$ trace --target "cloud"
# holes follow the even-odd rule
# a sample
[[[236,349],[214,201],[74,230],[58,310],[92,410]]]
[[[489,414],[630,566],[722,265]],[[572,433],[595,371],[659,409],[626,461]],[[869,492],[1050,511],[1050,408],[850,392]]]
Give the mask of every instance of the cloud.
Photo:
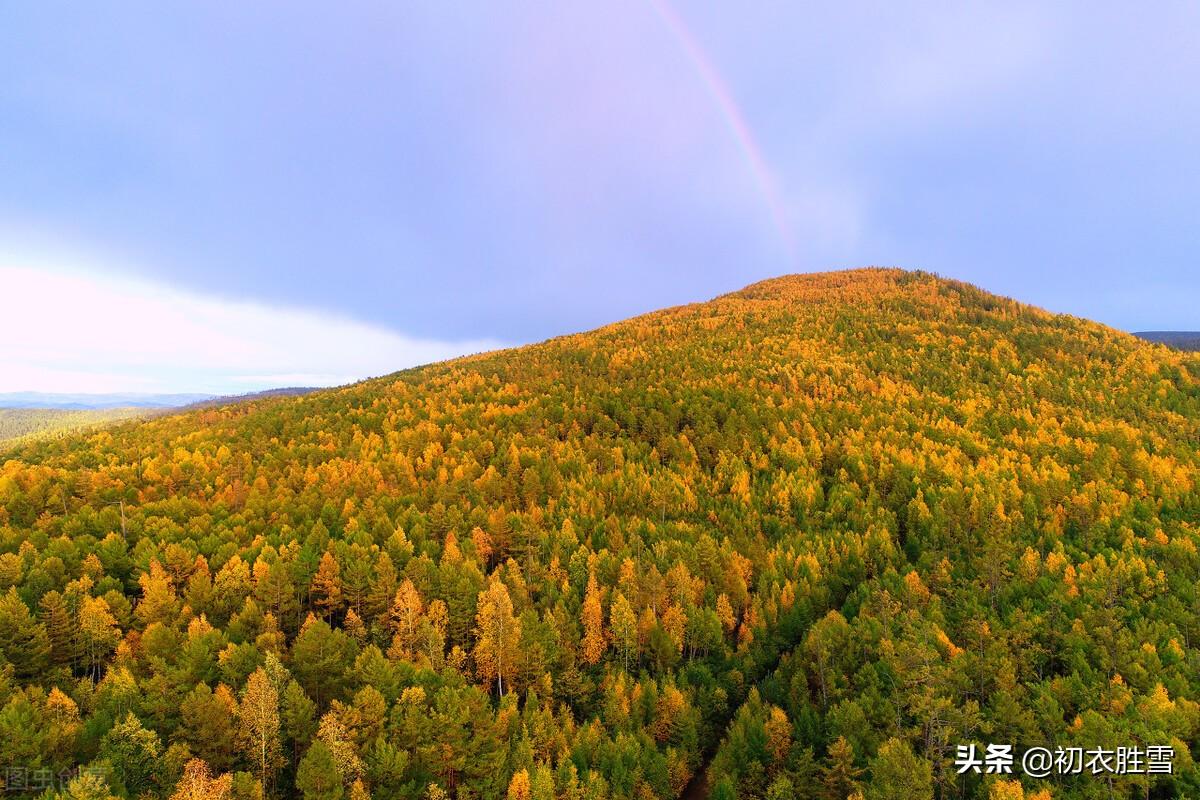
[[[504,346],[495,340],[447,341],[409,337],[375,325],[313,311],[221,299],[148,282],[113,276],[113,270],[65,266],[60,259],[0,253],[0,286],[6,299],[0,321],[0,391],[91,392],[140,391],[243,392],[283,385],[337,385],[418,365]]]

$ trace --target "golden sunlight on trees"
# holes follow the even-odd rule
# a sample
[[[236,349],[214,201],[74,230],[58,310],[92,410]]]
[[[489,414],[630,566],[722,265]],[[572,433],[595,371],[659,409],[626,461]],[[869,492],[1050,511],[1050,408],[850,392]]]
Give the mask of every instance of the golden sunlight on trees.
[[[76,775],[53,792],[77,800],[176,798],[350,800],[668,800],[700,792],[738,800],[924,798],[1071,800],[1194,796],[1200,783],[1193,755],[1200,728],[1200,355],[1160,348],[1087,321],[1056,315],[928,274],[876,269],[770,280],[729,295],[521,349],[436,364],[329,391],[199,409],[13,448],[0,465],[0,764]],[[1017,745],[1172,747],[1172,773],[1102,776],[958,775],[955,746],[986,740]]]

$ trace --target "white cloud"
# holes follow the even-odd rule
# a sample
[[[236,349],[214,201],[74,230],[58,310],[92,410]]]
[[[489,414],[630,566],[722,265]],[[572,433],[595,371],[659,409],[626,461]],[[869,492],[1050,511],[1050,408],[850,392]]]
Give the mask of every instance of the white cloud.
[[[413,366],[504,346],[493,340],[447,341],[412,338],[380,327],[312,311],[222,300],[152,283],[113,276],[112,270],[84,269],[49,258],[0,253],[0,391],[85,392],[243,392],[283,385],[336,385]]]

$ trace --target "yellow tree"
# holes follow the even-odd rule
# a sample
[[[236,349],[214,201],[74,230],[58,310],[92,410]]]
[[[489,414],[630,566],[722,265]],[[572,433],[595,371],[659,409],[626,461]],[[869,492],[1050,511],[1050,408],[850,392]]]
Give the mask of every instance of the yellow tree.
[[[788,756],[791,746],[791,740],[792,726],[785,712],[776,706],[770,706],[769,715],[764,727],[767,737],[768,747],[776,767],[783,765]]]
[[[150,571],[139,576],[139,584],[142,590],[142,596],[136,608],[135,615],[144,626],[148,626],[154,622],[159,622],[169,627],[174,623],[179,611],[179,602],[173,586],[170,577],[156,559],[150,562]]]
[[[259,667],[248,679],[238,711],[238,742],[243,753],[259,768],[260,784],[266,793],[268,785],[268,777],[283,764],[277,692],[263,668]]]
[[[520,637],[520,621],[514,616],[512,603],[507,589],[502,582],[494,578],[486,590],[479,595],[476,619],[477,641],[474,652],[476,667],[479,676],[490,683],[492,677],[496,679],[500,697],[504,694],[503,679],[506,669],[510,674],[515,668]]]
[[[393,647],[398,654],[409,655],[418,643],[418,637],[425,609],[422,598],[411,580],[406,578],[396,591],[389,614],[389,623],[394,633]]]
[[[327,621],[332,619],[333,615],[339,610],[343,602],[340,575],[340,566],[335,556],[331,552],[327,551],[322,555],[317,572],[312,581],[312,592],[314,599],[314,603]]]
[[[530,800],[531,794],[531,790],[530,779],[527,770],[522,769],[513,774],[507,793],[507,800]]]
[[[96,598],[86,595],[81,599],[78,614],[78,645],[85,664],[88,666],[93,679],[98,678],[103,660],[112,652],[121,638],[117,623],[107,602],[102,598]]]
[[[610,611],[610,624],[614,643],[621,649],[624,668],[628,669],[631,654],[636,653],[638,646],[638,639],[637,618],[630,604],[622,592],[618,591],[614,596]]]
[[[599,588],[594,574],[590,574],[582,611],[584,634],[582,645],[584,661],[589,664],[597,664],[603,656],[606,646],[603,628],[603,612]]]
[[[202,759],[193,758],[185,765],[183,773],[170,800],[226,800],[230,795],[232,784],[232,775],[225,773],[216,778],[212,777],[208,766]]]
[[[737,624],[737,620],[731,604],[727,595],[723,593],[718,596],[716,607],[717,615],[726,634],[732,633]]]

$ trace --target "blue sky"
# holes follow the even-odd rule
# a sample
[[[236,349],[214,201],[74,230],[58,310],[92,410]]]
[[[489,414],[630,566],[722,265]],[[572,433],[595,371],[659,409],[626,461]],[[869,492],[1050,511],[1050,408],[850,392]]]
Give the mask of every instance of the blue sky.
[[[1196,146],[1200,109],[1200,6],[1181,2],[1130,8],[1119,4],[744,4],[608,0],[603,3],[123,3],[101,6],[46,2],[8,6],[0,30],[0,276],[26,314],[1,323],[0,389],[242,391],[282,382],[335,383],[449,355],[585,329],[661,306],[705,299],[772,275],[877,264],[929,269],[1034,303],[1129,329],[1200,329],[1200,154]]]

